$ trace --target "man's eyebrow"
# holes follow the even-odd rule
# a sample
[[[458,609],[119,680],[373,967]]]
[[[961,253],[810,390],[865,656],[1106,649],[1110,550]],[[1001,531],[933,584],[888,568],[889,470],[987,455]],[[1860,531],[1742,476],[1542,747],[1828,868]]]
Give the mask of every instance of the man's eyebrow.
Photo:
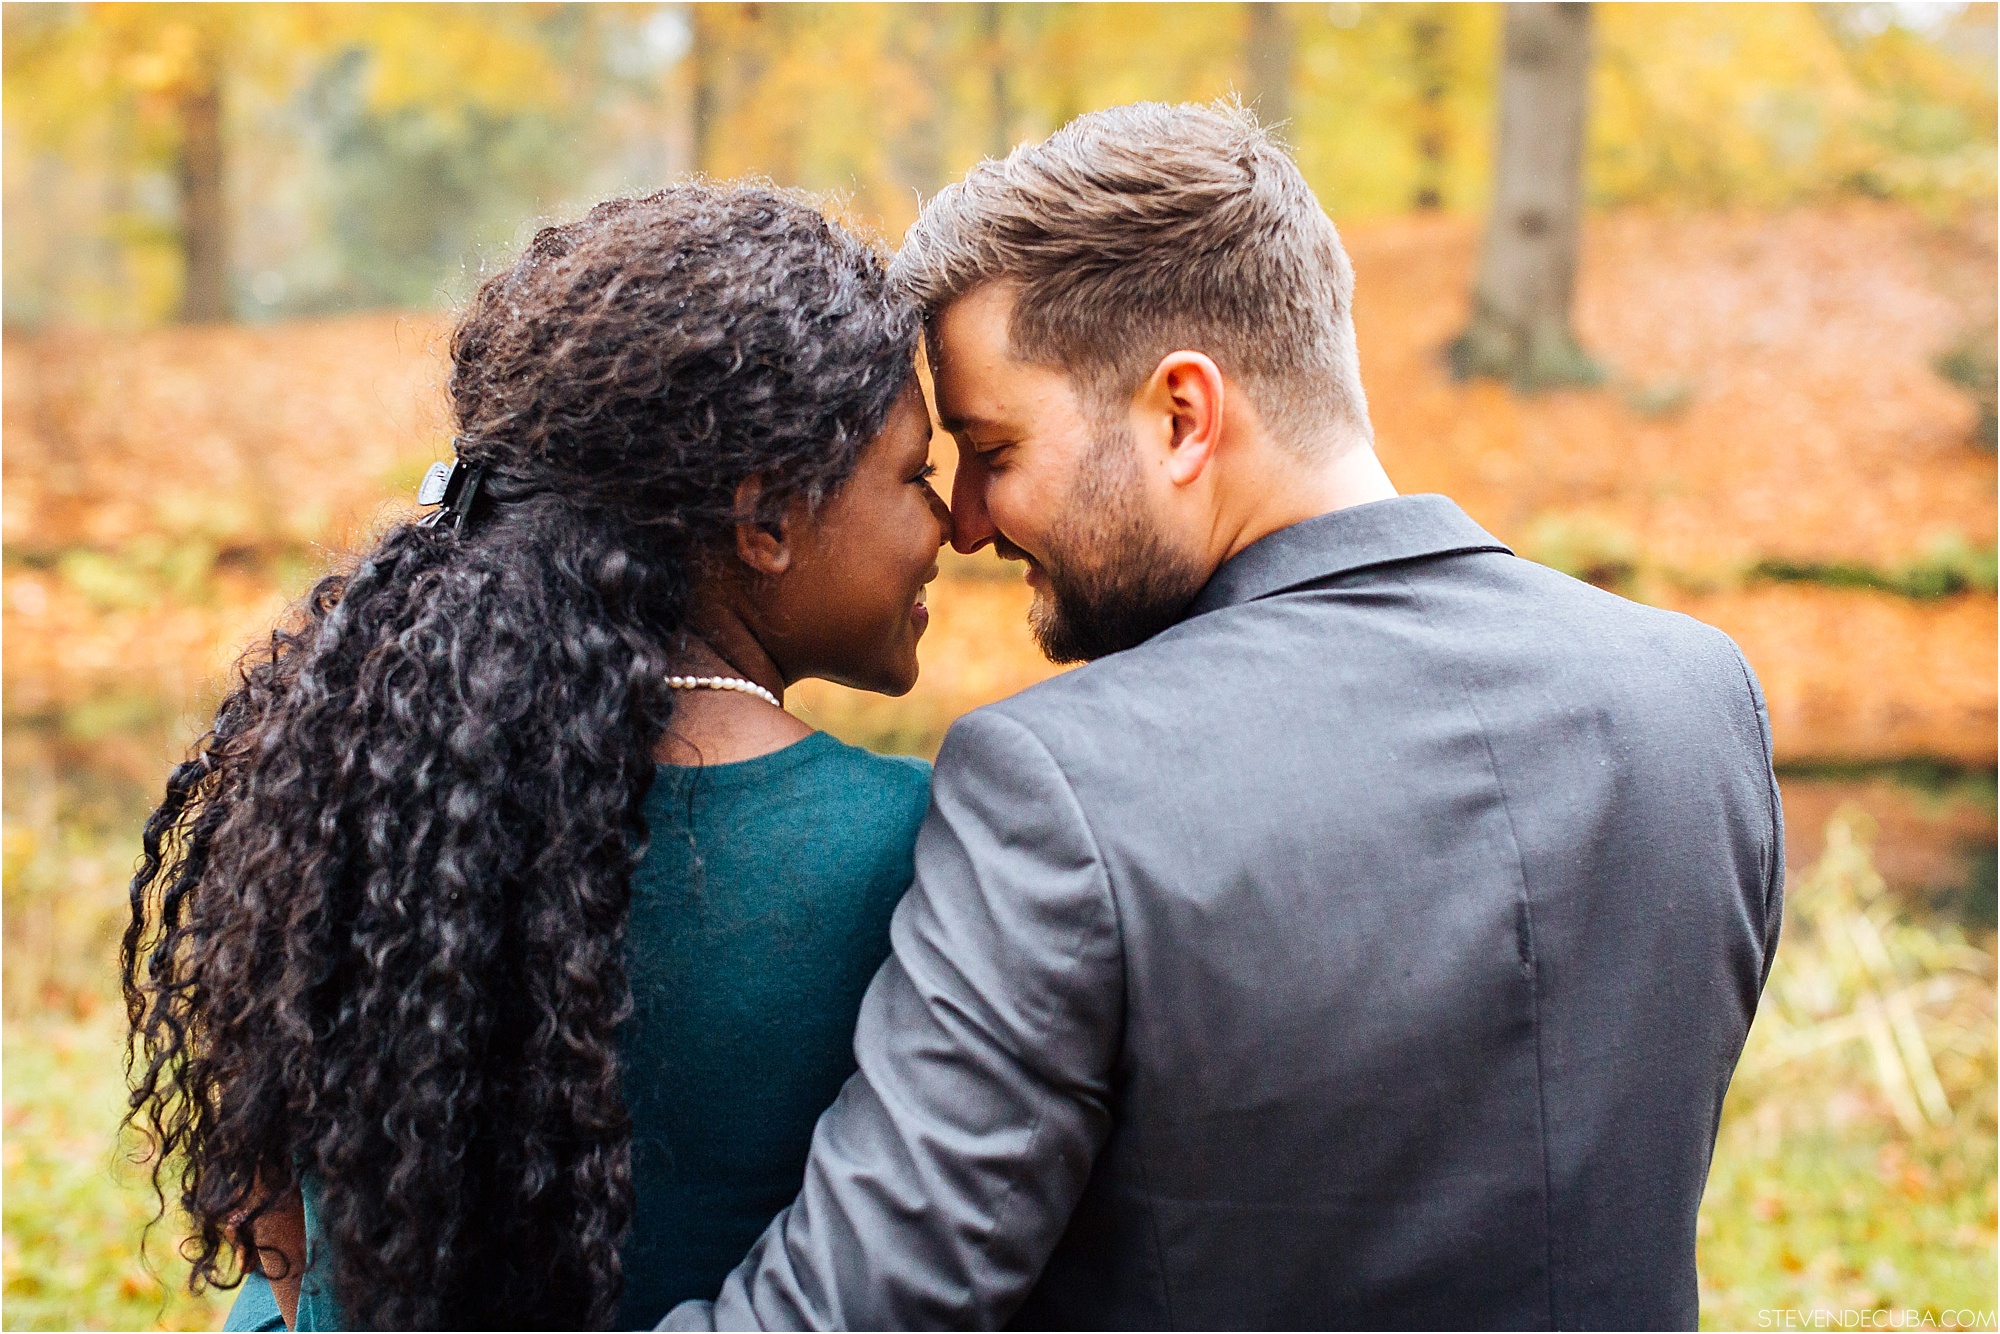
[[[987,428],[1004,428],[1004,424],[993,420],[975,415],[951,416],[940,415],[939,424],[946,432],[956,435],[970,429]]]

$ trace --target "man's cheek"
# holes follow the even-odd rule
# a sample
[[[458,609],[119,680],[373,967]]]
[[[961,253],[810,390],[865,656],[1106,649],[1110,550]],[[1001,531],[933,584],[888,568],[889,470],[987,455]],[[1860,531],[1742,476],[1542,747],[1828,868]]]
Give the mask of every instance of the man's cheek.
[[[1032,557],[1040,560],[1045,514],[1042,507],[1037,505],[1032,492],[1013,478],[1002,478],[990,482],[986,490],[987,512],[995,527],[1015,545]]]

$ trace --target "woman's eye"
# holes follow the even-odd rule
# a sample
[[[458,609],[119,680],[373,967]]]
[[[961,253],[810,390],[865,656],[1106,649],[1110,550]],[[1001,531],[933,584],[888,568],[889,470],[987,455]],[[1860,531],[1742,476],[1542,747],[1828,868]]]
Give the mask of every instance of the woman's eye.
[[[918,483],[927,483],[938,471],[936,464],[927,462],[911,481]]]

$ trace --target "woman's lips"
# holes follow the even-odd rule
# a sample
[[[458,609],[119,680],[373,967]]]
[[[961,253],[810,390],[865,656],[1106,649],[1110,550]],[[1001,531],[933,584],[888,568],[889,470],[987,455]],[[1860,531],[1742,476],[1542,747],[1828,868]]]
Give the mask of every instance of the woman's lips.
[[[927,605],[928,585],[940,575],[940,567],[934,563],[927,573],[917,592],[911,609],[910,618],[916,632],[920,636],[927,627],[930,619]]]

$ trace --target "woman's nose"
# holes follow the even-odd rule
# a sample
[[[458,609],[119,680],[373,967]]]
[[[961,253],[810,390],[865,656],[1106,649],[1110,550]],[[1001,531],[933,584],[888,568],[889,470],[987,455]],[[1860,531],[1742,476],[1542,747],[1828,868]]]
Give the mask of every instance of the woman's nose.
[[[950,508],[942,497],[933,489],[927,487],[927,498],[933,514],[939,525],[939,534],[938,545],[941,547],[952,543],[954,539],[954,517]]]

